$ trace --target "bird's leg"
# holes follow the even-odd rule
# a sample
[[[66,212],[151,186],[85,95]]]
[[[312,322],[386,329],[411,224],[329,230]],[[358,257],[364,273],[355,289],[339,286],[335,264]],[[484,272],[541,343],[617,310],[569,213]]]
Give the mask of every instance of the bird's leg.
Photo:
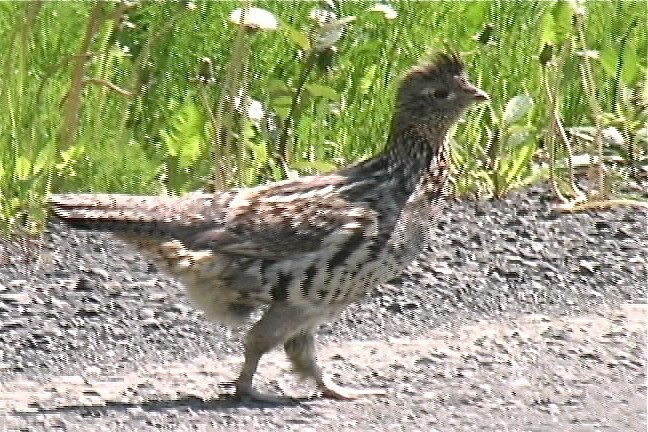
[[[271,402],[279,402],[280,398],[270,395],[262,394],[255,390],[252,385],[254,375],[257,369],[260,358],[264,353],[254,347],[248,348],[248,344],[246,342],[245,349],[245,358],[243,366],[236,383],[236,397],[243,399],[249,398],[250,399]]]
[[[293,366],[295,372],[304,377],[313,377],[323,396],[338,399],[348,400],[369,395],[386,395],[385,391],[381,389],[352,389],[343,387],[334,383],[329,375],[323,373],[322,369],[317,365],[315,351],[315,338],[312,328],[307,331],[303,331],[285,342],[284,347],[286,354]]]
[[[252,385],[254,375],[257,369],[260,358],[266,353],[282,343],[299,331],[307,317],[300,308],[284,304],[275,304],[268,309],[263,316],[250,330],[245,338],[245,358],[243,366],[236,383],[236,396],[243,399],[250,399],[268,402],[285,402],[287,398],[263,394],[255,390]]]

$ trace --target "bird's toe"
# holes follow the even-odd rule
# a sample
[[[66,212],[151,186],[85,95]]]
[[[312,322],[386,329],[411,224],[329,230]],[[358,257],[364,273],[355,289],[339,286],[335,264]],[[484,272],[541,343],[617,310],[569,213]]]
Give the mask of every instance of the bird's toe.
[[[388,394],[384,389],[376,388],[356,389],[344,387],[336,384],[328,377],[324,376],[319,380],[318,385],[323,397],[324,397],[342,400],[351,400],[367,396],[385,396]]]

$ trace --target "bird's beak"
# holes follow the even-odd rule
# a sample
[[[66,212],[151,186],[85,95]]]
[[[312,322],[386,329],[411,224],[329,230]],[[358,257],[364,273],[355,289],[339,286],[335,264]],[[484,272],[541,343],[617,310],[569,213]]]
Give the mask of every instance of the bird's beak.
[[[475,86],[462,77],[457,76],[455,78],[462,89],[471,97],[477,102],[481,102],[490,100],[489,95],[484,91]]]
[[[473,92],[471,93],[474,99],[479,102],[485,101],[489,101],[490,99],[489,95],[484,91],[476,87],[473,87]]]

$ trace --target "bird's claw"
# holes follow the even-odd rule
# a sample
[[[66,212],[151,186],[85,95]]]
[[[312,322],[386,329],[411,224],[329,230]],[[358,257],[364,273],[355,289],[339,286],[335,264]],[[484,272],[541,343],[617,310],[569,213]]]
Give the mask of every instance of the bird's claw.
[[[237,389],[232,397],[236,400],[246,402],[259,402],[273,404],[283,404],[299,402],[298,399],[287,396],[282,396],[263,393],[256,390],[250,386],[242,386],[235,382],[226,382],[219,385],[230,388],[234,387]]]
[[[342,400],[351,400],[366,396],[386,396],[387,392],[383,389],[376,388],[358,389],[347,388],[336,384],[328,377],[323,377],[317,382],[321,392],[324,397]]]

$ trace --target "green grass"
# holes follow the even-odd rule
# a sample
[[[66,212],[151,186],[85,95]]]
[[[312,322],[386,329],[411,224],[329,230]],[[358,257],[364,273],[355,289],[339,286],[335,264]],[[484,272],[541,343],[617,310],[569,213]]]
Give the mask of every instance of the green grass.
[[[49,191],[106,191],[153,194],[185,192],[209,186],[212,164],[210,153],[215,137],[213,123],[238,27],[226,19],[240,2],[199,2],[192,9],[175,2],[152,2],[121,10],[113,3],[73,2],[0,2],[0,52],[2,72],[0,85],[0,225],[9,227],[24,210],[38,220],[41,199]],[[524,128],[535,150],[549,126],[549,105],[542,81],[542,68],[538,57],[547,39],[562,43],[573,31],[555,8],[555,2],[514,1],[391,2],[399,17],[390,21],[376,13],[365,13],[374,2],[340,2],[339,16],[357,16],[337,45],[330,73],[316,67],[306,82],[324,85],[335,91],[333,97],[303,98],[289,140],[289,165],[304,174],[330,169],[374,154],[385,142],[398,75],[433,51],[448,46],[465,54],[471,79],[492,96],[492,105],[471,112],[457,129],[455,136],[462,190],[475,188],[492,144],[492,135],[500,132],[499,118],[510,98],[525,93],[535,100],[532,109],[512,127]],[[603,111],[614,115],[611,121],[633,140],[643,118],[629,107],[619,109],[619,100],[646,80],[646,6],[643,1],[585,2],[585,37],[588,49],[600,53],[600,59],[592,60],[597,99]],[[250,51],[245,82],[251,97],[281,114],[304,68],[303,58],[283,27],[276,31],[260,31],[246,37]],[[243,117],[235,115],[222,126],[233,134],[233,146],[225,150],[227,186],[248,185],[279,178],[283,173],[273,161],[274,142]],[[572,45],[567,54],[558,93],[560,116],[567,127],[594,124],[580,77],[578,47]],[[253,5],[270,10],[280,21],[305,34],[314,26],[308,16],[315,3],[291,1],[258,2]],[[212,58],[214,85],[200,84],[195,78],[203,57]],[[493,26],[490,40],[486,45],[475,38],[488,25]],[[645,140],[635,139],[635,156],[647,154]],[[547,14],[556,16],[555,34],[547,36]],[[622,76],[615,76],[619,58],[636,67],[625,66]],[[109,83],[134,95],[126,96],[100,83]],[[83,65],[82,53],[89,54],[81,75],[75,64]],[[84,42],[90,28],[96,33]],[[82,86],[83,77],[95,80]],[[530,171],[519,178],[530,178]]]

